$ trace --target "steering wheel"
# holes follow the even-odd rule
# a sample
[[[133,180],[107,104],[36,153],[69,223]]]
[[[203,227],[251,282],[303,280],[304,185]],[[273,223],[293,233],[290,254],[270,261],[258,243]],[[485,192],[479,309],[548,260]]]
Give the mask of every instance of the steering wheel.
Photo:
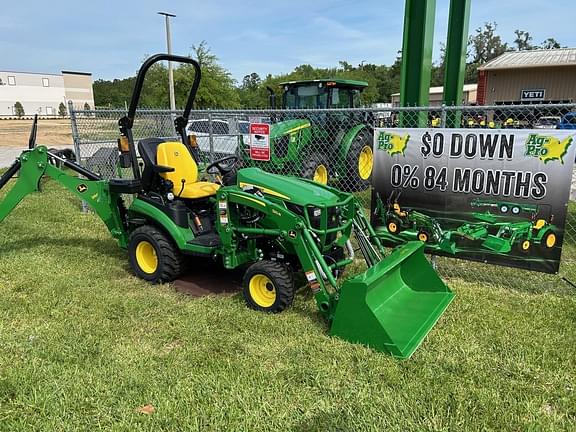
[[[206,168],[206,172],[209,174],[219,174],[223,176],[233,170],[238,161],[238,157],[235,155],[230,155],[217,160],[209,164]],[[231,161],[224,165],[222,164],[227,161]],[[214,171],[216,168],[217,172]]]

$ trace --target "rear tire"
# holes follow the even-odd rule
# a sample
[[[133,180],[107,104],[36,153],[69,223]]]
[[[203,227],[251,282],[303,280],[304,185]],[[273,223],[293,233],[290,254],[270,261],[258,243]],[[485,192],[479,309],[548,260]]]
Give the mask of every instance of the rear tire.
[[[553,249],[556,245],[558,241],[557,235],[552,231],[547,232],[542,239],[541,243],[543,246],[545,250],[549,250]]]
[[[183,266],[183,257],[177,247],[169,237],[157,228],[151,225],[144,225],[134,230],[129,237],[128,251],[130,264],[135,274],[140,278],[153,283],[169,282],[175,279],[181,274]]]
[[[285,265],[272,261],[264,260],[252,264],[247,270],[243,279],[243,296],[248,307],[255,310],[271,313],[279,313],[291,305],[293,301],[295,292],[293,278],[291,273]]]
[[[372,151],[373,142],[372,135],[366,130],[362,130],[354,139],[345,159],[343,170],[345,172],[339,173],[340,180],[339,185],[342,190],[350,192],[367,190],[371,184],[374,161],[373,163],[373,149]]]
[[[326,158],[321,154],[316,152],[311,154],[303,160],[302,164],[301,175],[302,178],[311,179],[321,184],[326,185],[330,177],[330,170],[328,162]]]

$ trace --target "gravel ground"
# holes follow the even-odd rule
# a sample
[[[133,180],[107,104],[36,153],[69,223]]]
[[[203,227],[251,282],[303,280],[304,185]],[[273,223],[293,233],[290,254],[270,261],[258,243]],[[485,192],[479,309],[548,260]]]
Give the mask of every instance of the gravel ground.
[[[9,167],[25,148],[18,148],[0,147],[0,168],[4,168]],[[71,145],[53,145],[45,144],[46,146],[56,148],[68,148],[72,149],[74,147]]]

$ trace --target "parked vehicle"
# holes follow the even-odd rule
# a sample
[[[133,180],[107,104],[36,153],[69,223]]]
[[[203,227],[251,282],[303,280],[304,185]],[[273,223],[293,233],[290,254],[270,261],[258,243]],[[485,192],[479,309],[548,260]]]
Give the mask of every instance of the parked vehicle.
[[[557,128],[560,121],[560,117],[558,116],[544,116],[540,118],[539,118],[535,124],[534,127],[536,129],[553,129]]]
[[[245,120],[231,119],[227,120],[221,119],[193,119],[189,121],[186,130],[188,134],[194,134],[197,140],[198,146],[201,152],[209,154],[211,149],[210,136],[212,133],[212,141],[213,151],[216,157],[235,154],[241,138],[245,143],[249,142],[249,122]]]
[[[558,124],[557,128],[560,129],[576,129],[576,112],[569,112],[563,116]]]

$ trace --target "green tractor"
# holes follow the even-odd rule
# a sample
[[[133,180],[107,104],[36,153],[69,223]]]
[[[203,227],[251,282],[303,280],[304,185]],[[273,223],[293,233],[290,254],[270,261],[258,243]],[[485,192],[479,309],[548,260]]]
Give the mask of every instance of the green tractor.
[[[488,201],[484,202],[476,201],[471,202],[471,206],[480,207],[488,206],[496,208],[505,214],[511,209],[515,215],[523,211],[529,212],[532,216],[527,220],[512,220],[486,212],[482,213],[476,212],[472,214],[477,221],[465,224],[450,232],[450,237],[454,242],[460,238],[475,243],[480,243],[481,247],[498,253],[507,254],[514,251],[520,254],[531,254],[535,248],[540,249],[540,254],[544,254],[554,249],[558,242],[558,228],[552,224],[552,215],[548,220],[537,217],[539,206],[535,205],[506,202],[494,202]],[[505,207],[506,211],[501,210]]]
[[[200,66],[191,58],[158,54],[146,60],[140,69],[127,115],[120,120],[119,159],[121,167],[133,170],[131,178],[104,179],[73,161],[61,158],[41,146],[35,147],[35,122],[29,146],[0,179],[0,190],[18,173],[18,179],[0,202],[0,222],[4,219],[25,196],[38,190],[43,177],[48,176],[88,204],[103,221],[121,248],[125,249],[134,275],[152,283],[170,282],[186,271],[187,261],[201,267],[206,260],[216,260],[225,269],[242,269],[244,273],[242,294],[249,308],[276,314],[290,306],[294,298],[298,279],[303,280],[314,294],[318,309],[330,324],[330,333],[353,343],[360,343],[401,358],[407,358],[413,353],[455,296],[438,276],[425,258],[421,242],[411,242],[387,256],[355,197],[351,194],[308,180],[271,174],[254,167],[239,170],[234,179],[236,156],[228,156],[202,167],[195,137],[186,135],[185,129],[200,80]],[[197,73],[183,114],[174,121],[180,141],[152,138],[142,139],[136,146],[131,132],[146,72],[154,63],[167,60],[192,64]],[[368,268],[366,272],[342,282],[342,271],[356,260],[355,255],[359,250]],[[125,206],[124,196],[132,196],[129,207]],[[53,163],[53,159],[62,163],[61,169]],[[141,170],[138,152],[143,163]]]
[[[322,184],[337,184],[341,190],[358,191],[367,189],[370,185],[373,166],[373,124],[359,112],[337,112],[325,110],[337,108],[357,108],[361,107],[360,94],[368,84],[363,81],[336,79],[317,79],[315,80],[293,81],[281,83],[282,91],[282,108],[288,111],[273,114],[270,135],[270,161],[254,161],[250,159],[249,143],[241,143],[237,153],[244,166],[257,166],[269,172],[280,173],[310,179]],[[275,108],[276,97],[269,87],[271,107]],[[296,110],[311,110],[302,112]]]
[[[386,204],[384,204],[379,194],[377,194],[376,216],[384,223],[388,232],[393,235],[399,235],[405,232],[407,236],[425,243],[437,244],[441,244],[445,237],[443,230],[436,220],[427,215],[412,209],[402,209],[398,201],[401,194],[401,190],[393,190],[388,197]]]

